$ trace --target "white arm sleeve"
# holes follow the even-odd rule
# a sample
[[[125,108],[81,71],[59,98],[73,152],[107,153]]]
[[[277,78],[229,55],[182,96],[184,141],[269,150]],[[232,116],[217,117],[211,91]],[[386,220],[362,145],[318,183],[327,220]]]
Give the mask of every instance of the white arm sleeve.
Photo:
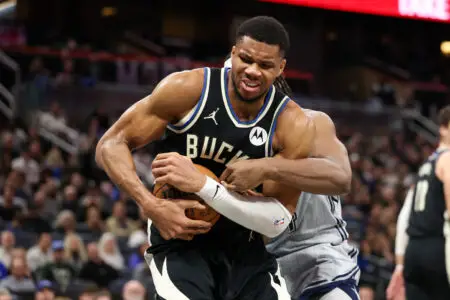
[[[282,233],[288,226],[291,220],[291,214],[278,200],[268,197],[246,196],[235,192],[229,191],[222,185],[207,176],[207,180],[203,188],[196,194],[206,202],[210,206],[218,212],[233,221],[249,229],[260,233],[270,238],[273,238]]]
[[[403,256],[405,252],[409,239],[409,237],[406,231],[408,226],[410,214],[411,213],[413,198],[413,189],[410,189],[408,192],[402,208],[399,215],[397,222],[397,231],[395,245],[395,254],[399,256]]]

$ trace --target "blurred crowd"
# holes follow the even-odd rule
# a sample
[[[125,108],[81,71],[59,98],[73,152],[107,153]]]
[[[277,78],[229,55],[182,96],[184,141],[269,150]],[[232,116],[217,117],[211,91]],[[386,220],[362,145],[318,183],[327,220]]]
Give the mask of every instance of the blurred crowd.
[[[111,299],[115,297],[121,299],[144,299],[153,295],[154,289],[149,269],[142,256],[147,247],[146,220],[134,202],[115,188],[95,166],[93,155],[96,142],[106,128],[100,125],[110,126],[101,121],[101,116],[90,117],[88,132],[82,133],[83,141],[78,154],[68,154],[38,136],[35,126],[28,128],[12,126],[1,131],[0,162],[0,228],[1,232],[0,261],[0,292],[20,296],[24,299],[39,299],[43,293],[53,293],[73,299],[101,299]],[[62,127],[49,125],[64,124],[65,115],[56,102],[48,113],[46,125],[56,131]]]

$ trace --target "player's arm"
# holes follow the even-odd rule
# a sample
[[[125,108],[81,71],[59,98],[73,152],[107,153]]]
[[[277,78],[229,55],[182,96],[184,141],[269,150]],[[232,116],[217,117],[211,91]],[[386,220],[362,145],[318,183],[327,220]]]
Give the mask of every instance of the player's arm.
[[[411,213],[413,198],[413,187],[408,192],[398,217],[397,224],[395,246],[396,264],[400,269],[403,265],[403,260],[405,251],[409,241],[409,237],[407,233],[407,229],[409,222],[409,218]]]
[[[131,151],[160,138],[169,122],[174,122],[182,118],[197,102],[200,97],[203,83],[203,70],[196,70],[186,72],[174,73],[163,80],[154,90],[152,94],[131,106],[103,136],[96,147],[96,162],[121,189],[127,193],[141,206],[148,216],[156,223],[161,214],[161,208],[170,204],[155,198],[143,184],[136,173]]]
[[[388,300],[395,299],[401,294],[401,291],[404,287],[403,273],[404,255],[409,239],[407,232],[407,228],[409,223],[409,219],[411,212],[413,200],[413,187],[408,192],[399,215],[397,222],[397,230],[395,244],[395,255],[396,267],[393,273],[389,284],[386,290],[386,297]]]
[[[220,178],[227,183],[227,187],[236,191],[243,191],[254,188],[266,180],[273,180],[298,189],[302,191],[318,194],[333,195],[345,194],[349,191],[351,184],[351,168],[346,148],[339,140],[336,136],[336,132],[335,127],[331,119],[324,113],[316,111],[305,110],[308,117],[313,120],[315,131],[312,151],[308,158],[293,159],[285,159],[286,152],[274,158],[270,158],[250,160],[242,160],[229,165]],[[298,137],[287,137],[299,143],[304,143],[304,139],[299,133]],[[252,173],[252,176],[248,176],[252,169],[257,169],[258,173]],[[299,153],[298,158],[304,154]],[[286,129],[289,134],[292,131]],[[307,131],[303,130],[305,135]],[[301,123],[298,127],[302,127]],[[293,157],[297,157],[294,153]]]
[[[289,177],[297,176],[301,172],[297,166],[297,162],[308,157],[313,153],[316,128],[312,119],[308,117],[300,107],[290,100],[285,109],[279,116],[273,143],[274,147],[278,149],[278,153],[275,157],[265,159],[266,168],[266,177],[263,186],[263,194],[277,199],[292,212],[294,211],[301,191],[296,181]]]
[[[322,112],[316,111],[306,111],[306,114],[314,121],[316,133],[315,134],[313,151],[310,158],[298,159],[288,164],[280,162],[285,165],[286,169],[280,169],[272,175],[278,177],[287,184],[298,187],[301,191],[318,194],[333,195],[341,195],[349,192],[351,185],[352,172],[347,150],[344,144],[337,138],[334,123],[328,115]]]
[[[441,155],[438,159],[436,167],[436,174],[438,178],[442,181],[444,188],[444,195],[446,203],[447,214],[446,219],[447,222],[450,222],[450,152],[446,152],[442,154]]]
[[[255,194],[249,195],[245,195],[228,190],[221,184],[209,177],[198,171],[190,159],[177,153],[162,153],[155,158],[152,164],[152,171],[156,182],[163,184],[168,184],[188,193],[195,193],[201,198],[210,206],[218,212],[231,220],[247,228],[255,231],[271,238],[275,237],[283,232],[287,227],[291,220],[291,212],[279,202],[276,198],[270,197],[265,197]]]

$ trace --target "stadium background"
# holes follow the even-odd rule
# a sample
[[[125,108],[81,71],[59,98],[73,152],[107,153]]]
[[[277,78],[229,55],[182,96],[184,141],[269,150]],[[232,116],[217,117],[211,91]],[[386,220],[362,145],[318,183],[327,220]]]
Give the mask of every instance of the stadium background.
[[[133,279],[140,281],[151,296],[153,289],[150,275],[141,254],[146,245],[145,223],[133,201],[116,189],[96,166],[93,157],[96,142],[112,122],[132,103],[151,92],[157,82],[171,72],[202,66],[220,66],[230,49],[235,28],[245,18],[261,14],[275,16],[289,29],[292,47],[288,55],[288,68],[285,75],[295,94],[295,99],[301,106],[326,111],[335,121],[339,136],[348,148],[353,170],[352,192],[343,198],[343,211],[351,240],[360,250],[359,264],[362,270],[361,299],[382,299],[393,268],[395,225],[405,194],[421,161],[435,149],[437,130],[434,120],[437,110],[448,102],[450,35],[448,0],[418,1],[399,0],[321,1],[287,0],[291,5],[250,0],[231,1],[117,0],[0,0],[0,227],[2,231],[0,251],[0,287],[7,287],[24,299],[33,299],[33,293],[49,285],[44,279],[51,280],[56,294],[75,299],[84,291],[94,292],[98,288],[107,288],[113,297],[127,299],[125,283]],[[134,153],[137,170],[144,181],[151,182],[150,159],[147,148]],[[12,287],[9,278],[29,274],[29,279],[21,279]]]

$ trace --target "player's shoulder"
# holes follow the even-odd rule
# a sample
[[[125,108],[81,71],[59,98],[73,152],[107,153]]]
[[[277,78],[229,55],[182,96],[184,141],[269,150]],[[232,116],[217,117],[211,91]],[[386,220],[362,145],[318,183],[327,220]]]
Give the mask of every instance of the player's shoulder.
[[[450,164],[450,151],[448,150],[443,152],[442,152],[437,159],[436,164],[436,171],[435,169],[436,174],[440,180],[450,180],[450,168],[448,167]]]
[[[152,93],[148,98],[149,105],[151,105],[153,110],[158,111],[164,111],[172,109],[174,114],[178,115],[189,110],[195,106],[201,97],[204,81],[204,68],[196,69],[186,71],[176,72],[173,73],[164,78],[155,88]]]
[[[284,108],[277,118],[277,125],[275,133],[278,141],[291,141],[288,143],[297,143],[294,141],[298,141],[298,136],[309,137],[313,137],[315,133],[315,125],[313,121],[306,115],[304,111],[297,103],[290,99],[289,99]]]
[[[162,80],[155,88],[154,93],[162,92],[176,94],[181,97],[200,96],[203,87],[204,75],[205,70],[202,68],[197,69],[175,72],[169,75]]]
[[[329,130],[330,129],[334,130],[335,128],[334,122],[328,114],[324,112],[310,109],[306,109],[302,107],[293,100],[289,99],[284,110],[280,115],[282,122],[287,119],[287,122],[294,120],[302,123],[313,122],[314,126],[322,128],[325,130]]]
[[[278,119],[278,123],[289,123],[301,121],[307,121],[308,119],[307,115],[305,114],[304,109],[299,106],[296,102],[291,99],[288,99],[286,104],[284,108],[279,115]]]
[[[305,114],[313,121],[316,127],[316,130],[321,131],[327,131],[332,130],[330,131],[335,131],[335,125],[331,117],[326,113],[322,111],[313,110],[309,109],[304,109]]]
[[[450,164],[450,148],[449,150],[443,151],[439,156],[437,159],[437,164],[440,165],[446,165]]]

